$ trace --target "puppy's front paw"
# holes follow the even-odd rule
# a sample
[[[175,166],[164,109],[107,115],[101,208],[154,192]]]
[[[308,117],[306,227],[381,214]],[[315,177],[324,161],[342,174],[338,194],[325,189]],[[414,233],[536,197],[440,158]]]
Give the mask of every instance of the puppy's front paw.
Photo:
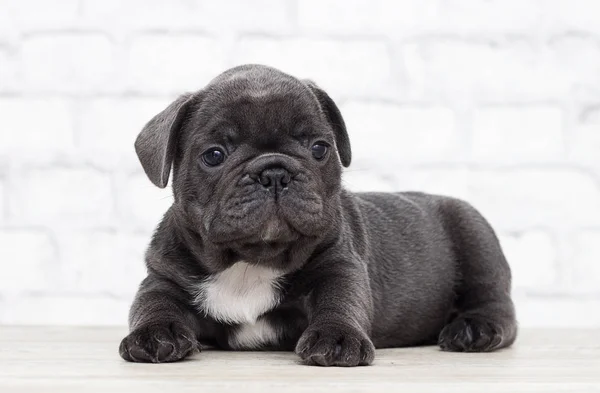
[[[119,352],[122,358],[128,361],[135,362],[148,362],[157,363],[178,361],[186,357],[195,351],[199,346],[194,334],[191,330],[179,323],[168,323],[144,326],[136,329],[123,339],[119,348]]]
[[[438,343],[443,351],[469,352],[484,352],[491,351],[499,347],[503,340],[503,331],[502,326],[490,320],[480,317],[462,317],[460,316],[443,328],[439,336]]]
[[[366,334],[352,327],[326,324],[322,326],[309,326],[302,335],[299,340],[296,347],[296,352],[306,364],[310,365],[329,366],[338,366],[349,367],[361,365],[368,365],[372,363],[374,359],[375,351],[374,345]]]

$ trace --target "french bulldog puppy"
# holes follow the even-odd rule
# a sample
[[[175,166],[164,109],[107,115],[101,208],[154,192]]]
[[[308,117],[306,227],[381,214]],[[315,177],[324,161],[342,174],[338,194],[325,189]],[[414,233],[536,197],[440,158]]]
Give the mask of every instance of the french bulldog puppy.
[[[510,294],[511,272],[492,228],[472,206],[457,199],[415,192],[395,193],[351,193],[341,186],[342,168],[351,165],[350,140],[341,114],[333,100],[313,82],[299,79],[264,65],[244,65],[223,72],[199,92],[184,94],[146,124],[134,144],[145,173],[156,186],[165,188],[172,168],[174,202],[158,226],[146,255],[148,275],[142,282],[130,312],[130,334],[121,341],[120,354],[125,360],[137,362],[171,362],[183,359],[206,344],[229,350],[295,350],[304,364],[326,366],[355,366],[372,364],[376,348],[437,344],[445,351],[487,352],[512,345],[518,332]],[[400,143],[393,139],[372,141],[374,158],[379,143]]]

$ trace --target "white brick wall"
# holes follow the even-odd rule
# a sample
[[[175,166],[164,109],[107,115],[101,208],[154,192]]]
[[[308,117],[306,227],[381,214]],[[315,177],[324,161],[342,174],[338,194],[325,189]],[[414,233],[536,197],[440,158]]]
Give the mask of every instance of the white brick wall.
[[[355,161],[344,177],[345,185],[356,190],[422,190],[467,198],[491,220],[498,232],[514,272],[514,291],[522,326],[600,326],[600,2],[594,0],[191,0],[0,0],[0,319],[0,323],[55,324],[125,324],[128,305],[144,271],[142,256],[152,229],[172,200],[170,190],[158,190],[146,179],[133,152],[133,139],[146,121],[181,92],[197,89],[225,68],[245,62],[265,63],[318,82],[336,99],[345,115],[354,145]]]

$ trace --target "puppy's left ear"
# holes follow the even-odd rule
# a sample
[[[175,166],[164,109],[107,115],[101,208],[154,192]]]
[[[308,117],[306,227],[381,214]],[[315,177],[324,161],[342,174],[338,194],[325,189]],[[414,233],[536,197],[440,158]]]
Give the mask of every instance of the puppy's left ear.
[[[305,80],[305,84],[310,88],[317,98],[322,109],[335,134],[336,145],[340,156],[341,162],[344,167],[348,167],[351,162],[351,149],[350,142],[344,120],[337,106],[327,93],[316,85],[313,81]]]
[[[184,94],[179,97],[165,109],[155,116],[146,124],[138,136],[135,142],[135,150],[145,172],[150,180],[157,186],[161,188],[165,188],[167,184],[176,149],[179,134],[179,130],[187,114],[189,105],[192,100],[193,93]]]

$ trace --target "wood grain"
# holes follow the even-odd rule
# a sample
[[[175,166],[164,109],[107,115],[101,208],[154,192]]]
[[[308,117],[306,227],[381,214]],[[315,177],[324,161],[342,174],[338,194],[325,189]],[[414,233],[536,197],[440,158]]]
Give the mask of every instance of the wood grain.
[[[510,349],[490,354],[465,354],[441,352],[437,347],[428,347],[378,350],[374,366],[348,369],[311,367],[298,365],[296,356],[291,353],[205,351],[184,362],[169,364],[137,364],[122,362],[116,350],[126,328],[0,327],[0,392],[129,392],[283,392],[287,393],[302,392],[461,392],[600,392],[600,330],[523,330],[515,346]]]

